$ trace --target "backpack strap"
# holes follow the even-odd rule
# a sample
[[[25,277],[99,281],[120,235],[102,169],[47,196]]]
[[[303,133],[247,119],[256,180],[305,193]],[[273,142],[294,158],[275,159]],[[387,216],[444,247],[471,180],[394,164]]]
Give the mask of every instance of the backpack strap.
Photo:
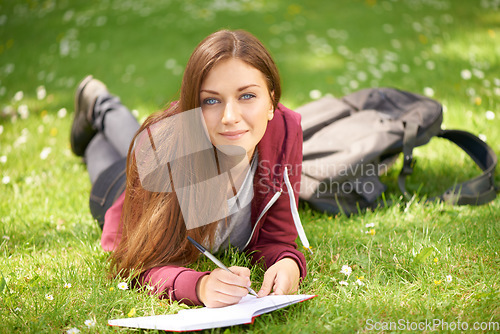
[[[485,204],[495,199],[498,190],[495,186],[494,173],[497,163],[497,157],[493,150],[483,141],[476,136],[468,132],[459,130],[441,130],[438,137],[447,139],[454,143],[467,153],[483,172],[482,174],[472,179],[456,185],[450,188],[439,198],[447,203],[461,205],[478,205]],[[403,141],[403,149],[404,159],[403,166],[398,178],[398,184],[401,191],[408,200],[409,195],[405,187],[406,176],[412,174],[414,162],[412,153],[416,141],[418,126],[412,123],[406,123]]]
[[[442,130],[437,137],[446,138],[464,150],[481,169],[484,173],[472,179],[456,185],[447,190],[441,197],[445,202],[461,205],[478,205],[485,204],[495,199],[498,190],[495,185],[494,173],[497,163],[497,157],[493,150],[483,141],[476,136],[468,132],[459,130]]]
[[[398,185],[401,191],[408,201],[411,197],[406,190],[405,184],[407,176],[413,173],[414,162],[413,155],[413,150],[416,144],[416,140],[419,126],[416,122],[404,122],[403,149],[403,166],[400,173],[398,177]]]

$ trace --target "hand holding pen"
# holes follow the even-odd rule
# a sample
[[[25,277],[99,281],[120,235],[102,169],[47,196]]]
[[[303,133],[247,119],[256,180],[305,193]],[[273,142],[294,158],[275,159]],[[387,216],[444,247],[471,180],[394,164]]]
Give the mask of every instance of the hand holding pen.
[[[249,293],[257,297],[257,294],[250,287],[250,279],[249,281],[250,272],[248,268],[240,267],[234,267],[228,268],[214,256],[210,253],[201,245],[188,236],[188,240],[203,254],[215,263],[221,270],[215,270],[209,275],[201,278],[197,287],[198,296],[205,305],[211,307],[217,307],[224,306],[236,303],[244,296]],[[205,296],[207,291],[209,296]]]

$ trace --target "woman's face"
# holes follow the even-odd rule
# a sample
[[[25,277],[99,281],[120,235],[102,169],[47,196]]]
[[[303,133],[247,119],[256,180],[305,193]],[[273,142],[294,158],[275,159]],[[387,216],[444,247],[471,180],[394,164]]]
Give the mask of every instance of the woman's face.
[[[273,106],[264,76],[259,70],[238,59],[231,58],[218,64],[211,69],[201,86],[200,97],[202,111],[212,144],[219,147],[225,145],[240,146],[245,150],[250,161],[256,146],[262,138],[266,130],[268,121],[272,119],[274,112]]]

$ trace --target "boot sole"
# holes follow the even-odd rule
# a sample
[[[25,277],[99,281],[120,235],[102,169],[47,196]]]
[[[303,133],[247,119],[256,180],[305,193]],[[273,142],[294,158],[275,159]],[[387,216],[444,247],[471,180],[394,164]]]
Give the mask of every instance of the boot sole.
[[[93,80],[93,75],[89,75],[83,79],[80,83],[76,91],[75,96],[74,108],[75,112],[74,117],[75,119],[81,112],[85,113],[85,117],[87,117],[86,113],[88,112],[85,110],[80,110],[81,106],[81,99],[83,91],[88,83],[92,80]],[[72,149],[75,154],[79,155],[81,155],[76,152],[75,148],[76,146],[74,142],[74,137],[72,136],[74,135],[70,136]],[[76,132],[74,128],[77,123],[73,120],[72,129],[72,133]]]

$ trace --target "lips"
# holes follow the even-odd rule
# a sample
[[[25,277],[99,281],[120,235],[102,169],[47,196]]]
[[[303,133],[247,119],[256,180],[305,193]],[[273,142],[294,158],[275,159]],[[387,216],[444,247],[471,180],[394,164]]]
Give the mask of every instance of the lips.
[[[247,130],[238,130],[234,131],[229,131],[221,132],[220,135],[229,140],[236,140],[240,138],[246,133],[249,131]]]

